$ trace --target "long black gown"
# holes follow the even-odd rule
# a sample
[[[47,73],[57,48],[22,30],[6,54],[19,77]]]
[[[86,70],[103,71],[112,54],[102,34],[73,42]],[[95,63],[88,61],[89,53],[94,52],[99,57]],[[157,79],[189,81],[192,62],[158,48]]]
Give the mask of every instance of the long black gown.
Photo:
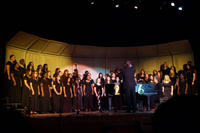
[[[43,80],[40,81],[40,85],[42,82],[43,86],[44,97],[42,97],[42,92],[41,95],[42,105],[42,109],[41,110],[45,112],[47,112],[51,110],[50,99],[49,86],[48,88],[49,83],[48,80],[41,79]]]
[[[33,79],[31,80],[33,89],[35,94],[31,96],[30,109],[32,111],[39,111],[39,101],[38,90],[39,82],[36,80]]]
[[[102,105],[102,96],[101,98],[102,92],[102,85],[95,84],[95,86],[93,86],[97,89],[96,90],[98,96],[96,97],[96,93],[95,95],[96,99],[97,99],[98,106],[98,110],[101,110],[102,108],[101,109]]]
[[[81,88],[80,88],[82,84],[81,85],[81,80],[77,80],[79,81],[73,83],[74,86],[75,84],[75,89],[76,97],[73,97],[73,109],[78,110],[80,110],[82,106],[81,102],[82,104],[81,100],[82,102],[82,95]]]
[[[60,102],[61,98],[61,95],[57,95],[54,91],[53,95],[53,99],[54,111],[59,112],[61,111],[61,100]],[[60,82],[59,84],[56,78],[55,84],[55,88],[58,93],[60,93],[60,87],[62,87],[62,83],[60,79],[59,83]]]
[[[68,113],[72,112],[72,100],[70,91],[70,87],[71,88],[73,87],[71,85],[67,85],[66,82],[64,83],[65,91],[67,97],[64,97],[63,104],[63,111],[64,113]]]
[[[196,86],[192,85],[193,77],[194,70],[187,70],[186,73],[186,77],[188,84],[188,94],[193,94],[194,96],[195,92],[195,87]]]
[[[164,86],[164,93],[165,97],[171,98],[171,87],[172,83],[170,82],[168,83],[162,83],[162,86]]]
[[[15,70],[11,71],[11,75],[12,73],[14,77],[16,82],[16,86],[14,86],[14,84],[13,80],[11,80],[10,85],[9,101],[11,103],[21,103],[21,90],[20,79],[20,75],[21,77],[20,71],[18,71],[14,69]]]
[[[10,85],[12,81],[11,80],[13,79],[9,80],[8,79],[7,69],[4,74],[3,83],[3,89],[1,90],[2,94],[2,97],[8,97],[9,98],[10,89]],[[15,65],[15,63],[11,63],[9,60],[7,63],[6,61],[6,65],[9,65],[10,66],[10,70],[9,68],[10,71],[10,75],[12,70],[13,72]],[[11,76],[10,77],[11,79]]]
[[[22,99],[22,107],[27,107],[28,108],[30,103],[29,102],[29,97],[31,97],[31,90],[29,90],[29,89],[25,84],[24,82],[23,86]],[[30,78],[26,76],[22,79],[25,81],[26,80],[28,85],[30,86],[30,82],[32,81],[31,76]]]
[[[85,81],[84,83],[85,87],[85,93],[86,95],[84,97],[84,103],[85,109],[92,109],[93,107],[93,102],[92,87],[91,86],[94,82],[92,80],[89,82]]]
[[[53,95],[54,91],[53,88],[51,90],[52,97],[50,98],[51,106],[51,111],[54,111],[53,96],[54,94]],[[53,79],[51,78],[47,78],[47,79],[49,83],[50,87],[53,87],[52,85],[52,81],[54,85]]]

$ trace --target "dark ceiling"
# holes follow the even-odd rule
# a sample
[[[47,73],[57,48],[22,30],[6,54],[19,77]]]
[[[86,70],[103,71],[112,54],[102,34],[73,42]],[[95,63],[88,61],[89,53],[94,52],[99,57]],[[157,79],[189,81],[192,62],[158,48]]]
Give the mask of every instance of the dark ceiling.
[[[195,15],[197,5],[194,0],[175,0],[175,7],[170,6],[171,0],[113,0],[72,0],[70,1],[64,0],[7,0],[3,2],[3,26],[3,33],[5,42],[9,41],[18,31],[23,31],[43,38],[74,44],[78,44],[102,46],[130,46],[149,45],[163,43],[185,39],[195,40],[194,38],[198,36],[199,32],[197,29],[199,22],[197,15]],[[183,10],[179,11],[177,7],[183,5]],[[135,4],[139,4],[138,9],[134,9]],[[115,7],[116,4],[120,4],[118,8]],[[92,6],[91,2],[95,2]]]

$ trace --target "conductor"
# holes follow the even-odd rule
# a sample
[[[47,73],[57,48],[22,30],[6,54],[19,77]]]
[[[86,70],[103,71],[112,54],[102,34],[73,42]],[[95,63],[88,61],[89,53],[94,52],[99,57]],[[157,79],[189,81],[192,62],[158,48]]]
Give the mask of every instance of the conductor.
[[[122,70],[123,84],[123,89],[125,89],[125,93],[127,104],[127,108],[126,113],[131,113],[131,105],[132,107],[132,111],[135,112],[137,108],[136,107],[136,100],[135,87],[136,85],[134,77],[135,72],[135,68],[132,67],[131,62],[132,61],[126,61],[126,65],[125,63],[126,67]]]

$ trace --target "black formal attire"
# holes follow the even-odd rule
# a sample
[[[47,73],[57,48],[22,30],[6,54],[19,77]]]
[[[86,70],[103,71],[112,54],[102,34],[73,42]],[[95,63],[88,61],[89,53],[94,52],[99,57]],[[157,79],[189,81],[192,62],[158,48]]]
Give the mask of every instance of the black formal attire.
[[[92,109],[93,107],[93,99],[92,90],[92,86],[90,86],[94,83],[93,80],[90,80],[90,82],[84,81],[85,89],[85,93],[86,95],[84,97],[84,103],[85,109]]]
[[[164,86],[164,93],[165,97],[171,98],[171,87],[172,83],[170,82],[168,83],[162,83],[162,86]]]
[[[168,69],[163,69],[161,70],[162,74],[163,79],[165,75],[169,75],[170,68],[166,68]]]
[[[131,108],[131,105],[133,110],[134,110],[138,109],[136,107],[136,100],[135,87],[136,85],[134,77],[135,69],[136,68],[131,67],[127,67],[122,70],[123,80],[123,87],[125,90],[127,105],[127,111],[129,112]]]
[[[105,81],[104,78],[100,78],[101,80],[101,85],[103,89],[105,85]]]
[[[26,74],[26,70],[25,66],[23,67],[19,66],[19,70],[21,74],[21,78],[23,79],[23,75]]]
[[[180,95],[184,95],[185,93],[186,88],[186,84],[189,84],[186,82],[188,81],[184,79],[181,83],[181,81],[179,81],[179,86],[180,88],[179,93]]]
[[[120,89],[121,88],[120,83],[114,83],[115,87],[114,86],[115,92],[113,97],[114,101],[114,107],[115,111],[119,110],[120,109],[121,111],[122,106],[122,102],[121,98]],[[117,90],[118,88],[118,92]]]
[[[22,107],[28,107],[26,108],[30,107],[29,105],[30,103],[29,102],[31,101],[29,101],[32,94],[31,95],[31,90],[29,90],[29,88],[24,84],[26,83],[24,82],[23,86],[22,99]],[[24,76],[23,79],[25,81],[25,79],[27,83],[30,88],[30,84],[32,81],[31,77]]]
[[[95,93],[95,96],[97,100],[98,106],[98,110],[101,110],[102,104],[102,96],[101,98],[102,92],[102,85],[95,84],[94,88],[95,86],[97,94],[98,95],[97,98]]]
[[[49,86],[48,88],[49,83],[47,79],[46,80],[42,79],[40,82],[40,85],[42,82],[43,86],[44,97],[42,97],[42,92],[41,95],[42,105],[42,109],[41,110],[45,112],[47,112],[51,110],[50,97]]]
[[[50,87],[53,89],[50,90],[52,95],[52,97],[50,97],[51,106],[51,110],[53,113],[54,109],[54,106],[53,101],[54,97],[53,99],[54,94],[54,90],[52,85],[53,79],[51,77],[46,79],[48,80]],[[53,82],[53,84],[54,84],[54,83]]]
[[[11,71],[11,75],[12,73],[15,79],[16,85],[15,87],[14,84],[13,80],[11,80],[10,85],[9,102],[14,103],[21,103],[22,99],[21,98],[21,89],[20,78],[21,74],[19,70],[18,71],[14,69],[14,70]]]
[[[9,65],[10,66],[9,71],[10,69],[10,79],[11,77],[10,81],[8,78],[7,69],[6,70],[4,74],[3,83],[2,97],[9,97],[10,89],[11,86],[10,85],[12,81],[11,80],[12,80],[11,75],[11,71],[13,71],[15,66],[15,63],[11,63],[9,60],[7,63],[6,61],[6,65]]]
[[[173,86],[173,96],[177,96],[177,89],[175,88],[174,87],[176,83],[177,75],[176,73],[174,77],[170,77],[171,83]]]
[[[82,83],[81,85],[81,80],[78,80],[78,79],[72,84],[75,85],[75,89],[76,97],[73,97],[73,109],[78,110],[80,110],[82,107],[82,96],[81,87]]]
[[[194,70],[193,69],[191,70],[187,70],[186,73],[186,77],[188,84],[188,94],[193,94],[194,96],[195,92],[195,87],[196,86],[192,85],[193,77]]]
[[[157,94],[151,96],[150,99],[150,104],[151,102],[150,107],[151,109],[155,109],[155,103],[158,99],[159,101],[159,98],[164,97],[162,90],[162,85],[160,82],[156,84],[155,89],[156,91],[157,89]]]
[[[32,86],[34,91],[34,95],[31,96],[30,109],[32,111],[39,111],[39,97],[38,92],[39,82],[36,80],[32,79],[31,82],[32,82]]]
[[[64,83],[65,91],[67,97],[64,97],[63,104],[63,111],[64,113],[68,113],[72,112],[72,100],[71,96],[70,87],[72,90],[72,86],[67,84],[67,82]]]
[[[59,112],[61,111],[61,95],[57,95],[54,91],[53,96],[53,101],[54,111]],[[58,93],[60,93],[60,87],[62,87],[62,80],[59,80],[59,82],[57,81],[57,77],[55,83],[55,88]]]

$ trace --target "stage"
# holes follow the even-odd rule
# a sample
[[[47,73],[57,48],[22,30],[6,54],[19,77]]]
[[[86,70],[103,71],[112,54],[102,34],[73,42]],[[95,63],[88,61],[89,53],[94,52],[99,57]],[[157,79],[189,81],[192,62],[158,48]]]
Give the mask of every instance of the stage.
[[[134,113],[125,113],[125,111],[120,111],[116,112],[112,111],[106,111],[103,113],[96,111],[94,111],[88,112],[83,111],[78,114],[76,112],[72,113],[60,113],[40,114],[24,115],[28,120],[29,123],[34,131],[38,133],[50,132],[54,133],[59,132],[65,133],[63,132],[93,132],[97,133],[104,132],[135,132],[141,132],[140,130],[145,131],[143,132],[148,133],[152,132],[151,119],[153,115],[154,111],[147,111],[141,112],[137,111]]]

